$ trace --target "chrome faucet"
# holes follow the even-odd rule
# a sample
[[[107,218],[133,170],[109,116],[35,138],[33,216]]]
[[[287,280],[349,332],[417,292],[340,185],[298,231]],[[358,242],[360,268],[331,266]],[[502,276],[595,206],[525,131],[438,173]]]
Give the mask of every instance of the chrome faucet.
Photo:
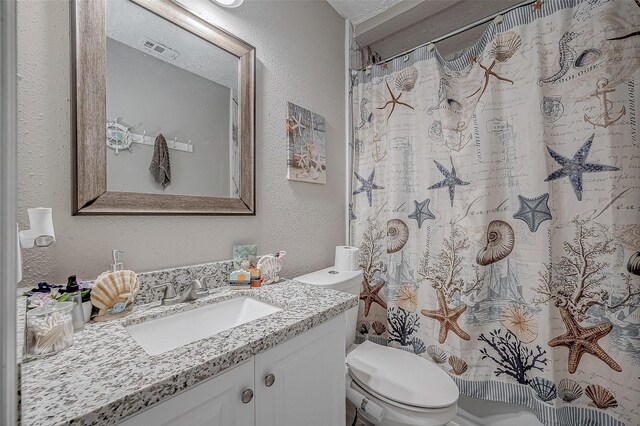
[[[164,287],[165,288],[163,296],[161,300],[161,304],[166,306],[173,305],[179,302],[181,298],[177,294],[175,288],[172,283],[159,284],[161,285],[152,286],[151,288],[155,289],[156,288],[160,288]]]
[[[209,293],[206,284],[206,279],[213,277],[211,276],[204,276],[200,278],[193,280],[181,296],[178,296],[174,286],[172,283],[167,283],[154,286],[151,288],[159,288],[164,287],[165,289],[161,304],[166,306],[184,302],[188,302],[207,296]]]
[[[188,289],[186,289],[180,298],[180,302],[186,302],[195,300],[206,296],[209,294],[208,289],[206,285],[206,279],[211,276],[204,276],[199,279],[196,279],[192,281]]]

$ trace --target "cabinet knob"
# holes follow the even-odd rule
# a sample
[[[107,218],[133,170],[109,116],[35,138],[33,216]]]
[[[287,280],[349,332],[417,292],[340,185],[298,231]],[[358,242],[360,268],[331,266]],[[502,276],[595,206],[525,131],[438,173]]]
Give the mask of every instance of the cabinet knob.
[[[253,390],[251,389],[247,389],[242,392],[242,402],[246,404],[250,402],[253,398]]]
[[[265,380],[265,384],[267,387],[271,387],[274,384],[275,380],[275,376],[273,373],[269,373],[271,374],[266,375]]]

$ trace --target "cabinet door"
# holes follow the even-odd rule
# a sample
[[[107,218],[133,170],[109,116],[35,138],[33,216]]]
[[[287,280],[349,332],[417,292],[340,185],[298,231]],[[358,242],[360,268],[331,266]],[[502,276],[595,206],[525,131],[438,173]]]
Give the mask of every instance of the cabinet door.
[[[248,426],[254,425],[255,397],[246,403],[242,403],[242,395],[245,390],[254,390],[254,363],[252,358],[251,360],[207,381],[152,407],[146,411],[125,420],[121,425],[132,426]]]
[[[344,314],[257,356],[256,361],[256,426],[328,426],[345,424],[345,388],[344,343],[345,321]]]

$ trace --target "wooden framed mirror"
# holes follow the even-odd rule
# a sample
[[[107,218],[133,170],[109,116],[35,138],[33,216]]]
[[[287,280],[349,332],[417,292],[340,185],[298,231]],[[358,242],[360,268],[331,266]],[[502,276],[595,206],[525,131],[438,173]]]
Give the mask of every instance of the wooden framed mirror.
[[[198,17],[171,0],[72,0],[72,102],[74,215],[255,215],[255,48],[234,36]]]

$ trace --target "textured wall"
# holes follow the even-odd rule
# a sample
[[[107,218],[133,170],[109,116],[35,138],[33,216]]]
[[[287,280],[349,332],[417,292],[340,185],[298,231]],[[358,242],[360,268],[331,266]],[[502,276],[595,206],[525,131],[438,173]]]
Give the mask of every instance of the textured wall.
[[[333,246],[344,243],[345,198],[344,81],[344,22],[325,1],[270,1],[248,0],[238,9],[224,10],[205,0],[189,0],[190,6],[212,22],[237,35],[257,48],[257,99],[256,136],[257,180],[257,216],[241,218],[225,217],[132,217],[117,216],[71,217],[71,178],[69,31],[69,2],[65,0],[24,0],[19,3],[18,73],[23,77],[19,83],[19,203],[20,226],[27,225],[26,207],[53,206],[57,241],[51,248],[25,251],[24,285],[43,279],[61,281],[74,272],[85,278],[94,277],[108,266],[111,248],[126,249],[125,266],[141,271],[231,258],[232,244],[256,242],[261,253],[287,249],[286,276],[292,276],[330,265],[333,257]],[[284,129],[287,100],[325,115],[327,124],[327,160],[329,172],[326,186],[286,181]]]

